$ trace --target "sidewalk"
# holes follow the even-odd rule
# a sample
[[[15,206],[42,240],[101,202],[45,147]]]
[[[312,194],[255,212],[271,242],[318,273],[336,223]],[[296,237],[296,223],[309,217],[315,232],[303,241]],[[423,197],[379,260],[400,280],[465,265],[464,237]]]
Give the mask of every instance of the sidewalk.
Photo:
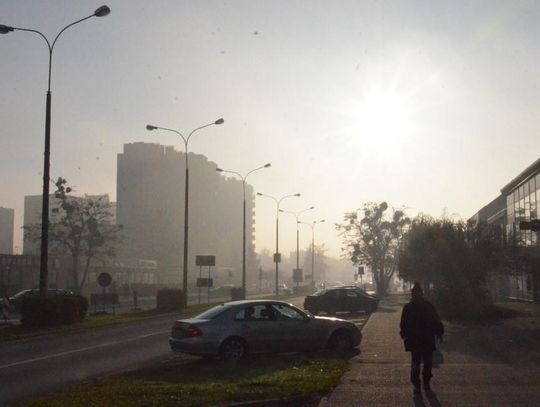
[[[463,344],[472,339],[466,337],[467,330],[451,328],[445,336],[438,358],[434,356],[434,365],[432,385],[433,393],[430,398],[425,395],[413,397],[412,386],[409,381],[410,354],[405,352],[399,333],[399,324],[402,306],[409,300],[403,296],[392,296],[382,301],[377,312],[372,315],[363,330],[363,337],[360,349],[360,354],[351,359],[349,369],[343,376],[340,384],[328,398],[322,400],[319,407],[375,406],[540,406],[540,366],[535,363],[506,362],[496,357],[480,356]]]

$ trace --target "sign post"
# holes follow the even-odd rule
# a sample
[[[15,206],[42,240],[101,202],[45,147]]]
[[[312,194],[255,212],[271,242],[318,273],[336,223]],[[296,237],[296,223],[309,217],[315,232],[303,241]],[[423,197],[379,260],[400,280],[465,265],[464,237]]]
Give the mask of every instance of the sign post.
[[[211,255],[196,255],[196,265],[200,267],[199,271],[200,271],[199,278],[197,281],[197,285],[199,293],[199,298],[198,300],[200,305],[201,296],[200,287],[207,287],[208,304],[210,301],[210,289],[213,285],[213,281],[211,277],[211,270],[212,266],[215,266],[215,256]],[[202,266],[208,266],[208,278],[202,278]]]
[[[100,273],[97,280],[98,280],[98,284],[103,287],[103,295],[102,310],[105,314],[106,310],[106,287],[107,287],[111,284],[112,280],[112,276],[109,273],[103,272],[101,273]]]

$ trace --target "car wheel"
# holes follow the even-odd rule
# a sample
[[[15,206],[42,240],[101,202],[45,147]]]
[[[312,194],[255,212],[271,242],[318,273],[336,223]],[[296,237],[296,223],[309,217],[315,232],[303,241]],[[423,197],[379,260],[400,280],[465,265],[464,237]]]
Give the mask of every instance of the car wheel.
[[[246,347],[245,343],[242,339],[238,338],[230,338],[225,340],[221,346],[219,352],[221,359],[229,361],[234,361],[242,359],[246,354]]]
[[[347,351],[353,349],[353,342],[351,333],[342,329],[337,331],[332,334],[329,340],[329,348],[339,351]]]

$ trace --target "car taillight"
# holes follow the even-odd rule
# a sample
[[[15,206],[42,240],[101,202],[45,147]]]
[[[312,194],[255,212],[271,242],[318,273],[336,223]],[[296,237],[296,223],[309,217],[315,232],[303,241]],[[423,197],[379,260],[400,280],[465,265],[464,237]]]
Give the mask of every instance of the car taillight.
[[[186,337],[201,337],[203,334],[202,330],[197,327],[198,326],[192,325],[188,327],[185,332]]]

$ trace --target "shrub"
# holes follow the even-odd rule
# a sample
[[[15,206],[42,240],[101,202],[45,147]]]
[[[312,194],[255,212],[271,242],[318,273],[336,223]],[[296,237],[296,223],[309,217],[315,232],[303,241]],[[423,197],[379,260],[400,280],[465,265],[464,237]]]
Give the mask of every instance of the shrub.
[[[70,324],[81,321],[85,318],[88,308],[88,301],[85,297],[78,295],[68,295],[64,296],[57,296],[56,299],[58,303],[59,307],[61,322],[63,324]]]
[[[167,289],[162,289],[157,292],[157,309],[163,311],[169,311],[178,310],[182,309],[186,307],[185,298],[183,290],[179,289]]]
[[[21,322],[24,327],[29,328],[39,328],[65,324],[70,324],[81,321],[85,318],[88,306],[88,302],[86,298],[82,296],[73,294],[67,295],[60,295],[44,298],[37,296],[24,299],[21,304]]]

